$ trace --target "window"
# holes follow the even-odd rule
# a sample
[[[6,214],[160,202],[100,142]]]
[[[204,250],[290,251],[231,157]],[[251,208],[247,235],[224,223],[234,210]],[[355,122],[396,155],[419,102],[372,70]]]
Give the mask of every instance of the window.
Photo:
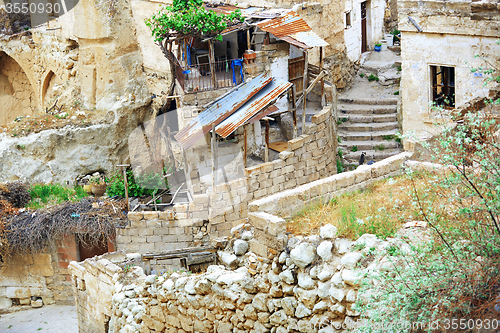
[[[351,26],[351,12],[349,11],[350,12],[346,12],[345,15],[346,28],[352,27]]]
[[[454,67],[436,66],[430,66],[431,80],[432,97],[432,101],[438,106],[453,108],[455,107],[455,86]]]

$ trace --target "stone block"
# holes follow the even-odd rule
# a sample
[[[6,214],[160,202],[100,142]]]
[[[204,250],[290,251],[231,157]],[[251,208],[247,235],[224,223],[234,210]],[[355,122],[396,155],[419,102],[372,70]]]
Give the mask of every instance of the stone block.
[[[286,233],[286,224],[285,220],[277,216],[268,213],[262,212],[253,212],[248,214],[249,222],[251,224],[256,228],[266,232],[276,237],[279,234]]]
[[[267,258],[269,252],[267,246],[263,245],[253,239],[249,241],[249,250],[257,255],[262,257]]]
[[[287,150],[291,152],[303,146],[304,142],[304,139],[301,137],[299,137],[288,141],[288,148]]]
[[[129,212],[127,216],[129,221],[138,221],[144,218],[142,212]]]
[[[146,211],[142,213],[144,214],[143,215],[145,220],[149,220],[158,219],[158,212],[154,211]]]
[[[37,265],[33,265],[29,266],[28,270],[30,275],[39,276],[46,276],[44,277],[52,276],[54,275],[54,271],[52,266],[49,262],[49,264]]]

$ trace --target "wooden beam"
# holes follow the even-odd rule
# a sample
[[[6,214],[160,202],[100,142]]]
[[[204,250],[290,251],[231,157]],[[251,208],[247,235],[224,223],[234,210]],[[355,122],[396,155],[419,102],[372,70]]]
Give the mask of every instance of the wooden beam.
[[[324,78],[322,78],[321,81],[321,103],[322,107],[324,107],[326,103],[325,98],[325,91]],[[324,71],[323,70],[323,48],[321,45],[320,50],[320,72]]]
[[[265,161],[266,163],[269,162],[269,118],[267,117],[265,117]]]
[[[182,149],[183,158],[184,162],[184,170],[186,182],[187,189],[189,193],[193,196],[192,182],[191,181],[190,175],[189,164],[187,160],[187,156],[186,152],[184,148],[180,148]]]
[[[217,146],[217,141],[215,129],[215,123],[212,123],[212,136],[211,141],[212,161],[212,174],[213,186],[215,187],[218,182],[218,171]]]
[[[303,104],[302,125],[302,130],[301,134],[305,134],[306,111],[306,107],[307,93],[306,89],[307,85],[307,79],[308,73],[307,75],[308,65],[308,55],[307,51],[304,51],[304,64],[303,85],[303,92],[302,96],[303,100]]]
[[[125,196],[127,207],[127,212],[130,211],[129,203],[128,188],[128,181],[127,177],[126,168],[130,166],[129,164],[125,164],[123,165],[117,165],[118,167],[122,167],[124,179],[125,192]]]
[[[160,258],[164,256],[177,255],[182,255],[191,253],[206,252],[212,253],[216,252],[216,249],[211,246],[203,246],[201,247],[194,247],[175,250],[173,250],[162,252],[144,254],[142,255],[142,259],[162,259]]]
[[[247,166],[247,126],[249,125],[245,124],[243,127],[244,133],[244,151],[243,155],[244,167],[246,170]]]
[[[250,50],[251,48],[251,42],[250,33],[250,29],[251,28],[247,29],[247,50]]]
[[[292,108],[293,126],[293,138],[294,140],[297,136],[297,123],[296,104],[296,88],[295,83],[292,88]]]

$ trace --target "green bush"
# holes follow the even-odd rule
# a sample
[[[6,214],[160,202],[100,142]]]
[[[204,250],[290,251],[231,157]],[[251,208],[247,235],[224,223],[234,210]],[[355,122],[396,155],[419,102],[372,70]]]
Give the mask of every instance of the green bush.
[[[375,74],[370,74],[368,77],[368,79],[370,82],[375,81],[379,81],[379,80],[378,76],[374,75]]]
[[[130,197],[138,197],[146,195],[153,195],[159,192],[159,190],[168,185],[162,174],[152,172],[140,177],[136,180],[132,170],[127,170],[128,193]],[[120,196],[125,196],[125,186],[122,172],[115,172],[106,179],[107,187],[107,193],[109,197]]]
[[[498,313],[494,310],[498,303],[500,277],[500,172],[499,148],[496,134],[500,129],[500,124],[495,115],[488,114],[487,109],[458,116],[454,125],[444,128],[434,144],[423,144],[431,153],[436,162],[449,166],[450,173],[427,176],[428,185],[414,192],[414,205],[420,209],[419,220],[427,221],[430,231],[430,239],[405,248],[401,246],[388,252],[392,270],[367,274],[362,284],[361,295],[370,295],[371,300],[365,303],[358,301],[356,308],[370,320],[364,331],[373,332],[373,324],[386,325],[395,322],[413,323],[418,322],[429,323],[438,321],[443,325],[453,318],[472,318],[477,321],[498,318]],[[402,329],[398,332],[410,332],[412,329]],[[427,325],[422,331],[431,331]]]

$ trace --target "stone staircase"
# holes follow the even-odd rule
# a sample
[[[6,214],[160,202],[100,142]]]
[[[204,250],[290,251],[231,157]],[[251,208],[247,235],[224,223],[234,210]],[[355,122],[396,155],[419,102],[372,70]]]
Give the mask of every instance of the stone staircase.
[[[386,98],[382,99],[364,98],[340,98],[338,106],[339,123],[338,126],[338,135],[340,138],[339,148],[343,151],[343,156],[348,165],[358,165],[360,156],[362,152],[366,152],[365,163],[371,160],[378,161],[397,154],[403,150],[395,139],[395,135],[398,131],[397,112],[397,98]]]

